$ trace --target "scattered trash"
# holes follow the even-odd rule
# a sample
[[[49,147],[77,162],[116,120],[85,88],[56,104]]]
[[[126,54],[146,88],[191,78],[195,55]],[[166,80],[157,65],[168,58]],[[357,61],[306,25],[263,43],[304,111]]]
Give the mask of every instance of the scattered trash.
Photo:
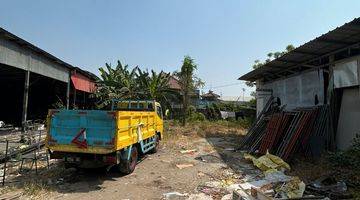
[[[167,192],[169,193],[164,193],[163,196],[166,200],[171,199],[173,199],[179,197],[187,197],[190,195],[187,193],[171,192]]]
[[[202,172],[198,172],[197,176],[198,174],[198,177],[202,177],[206,175]]]
[[[236,151],[236,149],[234,148],[226,148],[223,150],[228,151]]]
[[[222,187],[223,185],[224,187],[227,186],[234,184],[234,183],[233,179],[229,178],[231,179],[227,179],[221,180]]]
[[[205,155],[202,155],[195,158],[195,160],[197,160],[208,163],[221,163],[222,161],[222,159],[215,155],[209,154]]]
[[[226,187],[226,190],[230,193],[231,193],[236,190],[240,190],[241,188],[240,189],[240,184],[231,184],[233,185],[228,185],[230,186]]]
[[[270,184],[271,184],[271,182],[267,180],[263,179],[261,180],[259,180],[248,182],[243,183],[239,184],[239,187],[244,190],[250,190],[251,188],[255,188],[259,189],[264,186]]]
[[[225,195],[220,199],[223,200],[232,200],[233,199],[233,195],[231,194],[227,194]]]
[[[180,150],[180,153],[185,154],[191,154],[197,151],[196,149],[191,149],[189,150]]]
[[[277,189],[276,190],[279,195],[283,198],[300,198],[302,197],[305,190],[305,185],[298,177],[294,177],[293,179]]]
[[[30,145],[27,145],[23,144],[25,145],[21,145],[17,148],[21,150],[26,148]]]
[[[205,194],[210,196],[216,199],[220,199],[223,196],[229,192],[226,189],[226,182],[220,181],[208,181],[210,182],[206,182],[202,185],[199,185],[197,188],[198,191]]]
[[[63,184],[64,180],[64,178],[60,178],[56,180],[56,184],[59,185],[59,184]]]
[[[247,160],[251,160],[255,166],[264,171],[276,169],[277,170],[283,170],[285,169],[290,170],[290,166],[284,161],[279,157],[271,154],[270,153],[266,153],[266,154],[258,158],[256,158],[253,156],[249,154],[245,153],[243,157]]]
[[[333,177],[326,176],[318,179],[314,181],[314,182],[307,186],[308,189],[315,192],[319,194],[325,195],[331,198],[350,198],[353,196],[347,192],[347,187],[346,183],[342,181],[338,181]]]
[[[291,180],[293,178],[290,176],[288,176],[283,173],[285,172],[274,170],[269,170],[264,173],[265,175],[265,179],[269,181],[274,183],[275,182],[287,182]]]
[[[45,125],[44,124],[40,124],[37,129],[38,131],[43,130],[45,130]]]
[[[229,189],[229,191],[233,190],[234,192],[240,190],[236,188],[239,188],[242,192],[239,193],[248,193],[249,199],[253,198],[260,199],[272,199],[273,197],[278,198],[302,198],[305,190],[305,184],[297,177],[289,176],[284,174],[284,170],[290,170],[290,165],[288,164],[279,157],[271,154],[267,152],[266,154],[258,158],[246,153],[244,154],[244,158],[253,162],[253,164],[263,172],[265,178],[238,184],[240,185],[232,185]]]
[[[213,200],[213,199],[212,197],[207,195],[203,193],[198,193],[200,194],[191,194],[187,200]]]
[[[192,167],[195,165],[188,163],[190,164],[176,164],[176,167],[180,169],[189,168],[187,167]]]
[[[208,181],[210,182],[206,182],[205,181],[204,186],[213,188],[217,188],[222,187],[222,183],[219,181]]]

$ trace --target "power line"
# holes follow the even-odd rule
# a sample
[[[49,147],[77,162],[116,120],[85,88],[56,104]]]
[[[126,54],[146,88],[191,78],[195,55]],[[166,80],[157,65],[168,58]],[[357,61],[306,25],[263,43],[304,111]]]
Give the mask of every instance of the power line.
[[[244,84],[240,82],[241,83],[237,82],[239,83],[234,83],[230,84],[222,85],[211,87],[205,87],[205,89],[214,89],[226,87],[238,85]]]

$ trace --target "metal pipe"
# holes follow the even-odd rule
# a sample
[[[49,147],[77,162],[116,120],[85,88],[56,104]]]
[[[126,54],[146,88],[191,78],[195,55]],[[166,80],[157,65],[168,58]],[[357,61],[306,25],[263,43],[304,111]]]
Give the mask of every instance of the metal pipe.
[[[5,159],[3,171],[2,185],[3,187],[5,183],[6,171],[7,164],[7,160]],[[8,154],[8,140],[6,140],[6,144],[5,157],[6,158]]]

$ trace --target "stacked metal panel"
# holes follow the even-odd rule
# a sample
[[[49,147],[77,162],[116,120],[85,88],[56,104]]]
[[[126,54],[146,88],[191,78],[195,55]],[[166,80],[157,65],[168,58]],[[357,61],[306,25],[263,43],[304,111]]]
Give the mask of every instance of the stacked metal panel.
[[[248,151],[254,153],[265,154],[267,151],[278,156],[279,156],[285,160],[291,159],[295,153],[312,154],[314,148],[321,148],[310,144],[323,143],[324,150],[331,143],[330,124],[329,106],[325,105],[311,107],[299,108],[290,112],[275,108],[271,106],[265,107],[264,111],[253,126],[250,129],[247,135],[241,143],[239,149]]]

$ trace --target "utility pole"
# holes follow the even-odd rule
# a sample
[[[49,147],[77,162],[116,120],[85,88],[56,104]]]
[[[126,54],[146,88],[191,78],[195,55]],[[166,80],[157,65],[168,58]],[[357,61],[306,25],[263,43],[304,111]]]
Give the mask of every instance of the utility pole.
[[[242,88],[243,94],[243,103],[245,101],[244,98],[244,96],[245,88]]]

